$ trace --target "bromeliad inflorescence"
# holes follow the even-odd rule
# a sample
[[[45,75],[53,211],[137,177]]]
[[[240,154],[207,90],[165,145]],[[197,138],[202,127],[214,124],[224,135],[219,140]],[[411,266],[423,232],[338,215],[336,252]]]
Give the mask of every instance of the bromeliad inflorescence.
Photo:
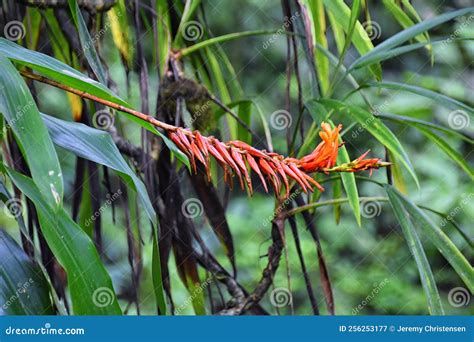
[[[224,143],[213,137],[202,136],[198,131],[190,131],[183,128],[177,128],[169,133],[169,137],[190,160],[193,171],[197,172],[197,161],[204,165],[209,182],[211,178],[210,167],[210,156],[212,155],[224,171],[224,180],[233,188],[233,176],[236,175],[243,190],[247,186],[249,193],[253,194],[253,188],[249,170],[253,170],[259,177],[265,190],[268,192],[267,181],[271,184],[277,194],[285,187],[285,196],[289,195],[290,187],[289,180],[294,180],[299,184],[304,192],[312,191],[315,186],[319,191],[324,191],[323,187],[308,174],[316,172],[354,172],[383,167],[391,164],[383,162],[379,158],[369,159],[364,159],[368,152],[351,162],[336,166],[336,161],[340,145],[339,138],[339,133],[342,127],[341,125],[332,129],[328,123],[321,123],[322,130],[319,134],[322,140],[312,153],[300,159],[285,157],[279,154],[257,149],[241,141],[231,141]]]

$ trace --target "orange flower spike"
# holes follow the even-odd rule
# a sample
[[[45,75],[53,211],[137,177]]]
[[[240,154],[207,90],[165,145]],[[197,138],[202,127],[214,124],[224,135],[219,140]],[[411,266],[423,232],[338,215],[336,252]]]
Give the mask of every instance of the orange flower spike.
[[[245,156],[250,167],[254,172],[256,172],[259,177],[266,192],[268,193],[268,188],[264,178],[260,169],[254,158],[249,154],[246,154]]]

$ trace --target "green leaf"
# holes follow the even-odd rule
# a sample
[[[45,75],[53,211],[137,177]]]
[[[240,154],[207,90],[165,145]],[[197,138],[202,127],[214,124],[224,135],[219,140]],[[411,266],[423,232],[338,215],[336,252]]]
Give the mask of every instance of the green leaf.
[[[382,43],[378,45],[371,51],[365,55],[357,59],[349,68],[349,70],[359,67],[365,60],[369,60],[380,54],[382,54],[398,46],[422,33],[427,31],[434,27],[460,16],[469,14],[474,12],[474,7],[471,7],[443,14],[429,19],[417,24],[398,33],[389,38]]]
[[[338,53],[341,54],[344,46],[344,42],[345,40],[343,28],[335,17],[331,12],[327,12],[328,18],[329,18],[330,26],[332,30],[337,49]]]
[[[419,181],[408,157],[400,142],[389,128],[379,119],[366,110],[360,107],[346,104],[343,102],[335,100],[324,99],[319,101],[327,107],[334,109],[339,112],[348,114],[349,115],[356,120],[373,136],[381,143],[389,149],[400,161],[410,174],[419,188]]]
[[[184,48],[180,50],[180,56],[184,57],[192,53],[204,48],[209,47],[213,45],[230,41],[243,38],[248,37],[263,35],[272,35],[277,33],[281,34],[281,30],[254,30],[248,31],[236,32],[210,38],[194,44],[190,46]]]
[[[4,38],[0,38],[0,53],[16,63],[30,68],[37,71],[45,76],[62,84],[88,93],[101,98],[127,107],[131,107],[128,103],[124,101],[103,85],[96,81],[90,78],[64,63],[47,55],[34,51],[26,49]]]
[[[352,209],[357,223],[360,228],[361,222],[360,201],[356,182],[354,173],[344,172],[340,174],[343,185],[349,201],[350,206]],[[343,144],[339,149],[339,152],[337,158],[337,164],[349,163],[351,160],[346,148]],[[329,121],[334,129],[335,124],[330,120]],[[340,137],[340,143],[342,140]]]
[[[156,224],[156,215],[143,183],[128,165],[122,156],[108,133],[97,129],[92,128],[80,123],[75,123],[62,120],[43,114],[41,115],[55,144],[83,158],[108,167],[118,172],[119,176],[124,180],[126,184],[131,185],[136,191],[145,211],[149,217],[150,221]]]
[[[124,0],[119,0],[116,5],[107,11],[107,15],[108,23],[110,26],[111,31],[113,40],[122,57],[124,61],[126,61],[128,67],[131,68],[133,61],[133,51],[134,53],[133,43],[131,39],[131,34],[129,25],[127,17],[126,5]],[[162,25],[159,25],[161,29]]]
[[[0,315],[54,315],[54,311],[51,303],[48,284],[42,273],[38,266],[34,264],[12,237],[7,234],[5,230],[0,229],[0,302],[3,304],[0,307]]]
[[[174,47],[178,47],[178,43],[182,41],[183,37],[186,33],[186,29],[190,27],[187,25],[198,25],[197,30],[203,30],[203,25],[197,22],[195,23],[190,23],[189,19],[190,19],[196,10],[198,6],[201,2],[201,0],[186,0],[184,10],[181,16],[181,20],[178,28],[177,33],[173,42]]]
[[[396,90],[397,92],[402,91],[410,92],[416,94],[423,96],[437,102],[442,105],[452,109],[459,109],[464,110],[468,112],[472,115],[474,115],[474,109],[468,105],[450,97],[424,88],[412,85],[402,83],[394,82],[374,82],[361,85],[361,88],[370,87],[389,89]]]
[[[385,60],[422,48],[428,44],[433,45],[445,44],[449,40],[453,42],[458,41],[472,41],[472,38],[454,38],[446,37],[446,38],[428,42],[411,44],[391,49],[385,51],[381,51],[373,55],[367,56],[363,56],[355,61],[347,70],[349,72],[353,70],[361,68],[374,63],[378,63]]]
[[[361,224],[360,201],[354,173],[344,172],[340,174],[345,191],[349,200],[350,207],[351,207],[357,223],[360,228]],[[347,163],[351,161],[349,155],[345,146],[343,146],[339,149],[339,153],[337,159],[337,164]]]
[[[453,129],[442,126],[429,122],[405,116],[398,115],[385,113],[379,113],[377,117],[405,124],[407,123],[410,124],[427,127],[427,128],[434,129],[447,134],[451,136],[465,141],[471,144],[474,144],[474,140],[464,135]]]
[[[153,289],[154,291],[156,304],[160,315],[166,315],[167,312],[166,307],[166,300],[165,302],[163,283],[161,265],[160,255],[158,241],[158,230],[156,224],[153,227],[153,238],[152,261]]]
[[[402,228],[402,231],[406,240],[411,253],[417,265],[421,280],[427,299],[429,312],[433,315],[443,315],[444,313],[434,277],[430,265],[428,261],[421,242],[415,229],[416,222],[412,223],[412,218],[407,211],[400,199],[401,194],[400,194],[392,187],[388,185],[384,185],[396,217]]]
[[[323,0],[326,8],[335,18],[339,22],[346,33],[348,33],[351,11],[349,7],[345,4],[343,0]],[[352,41],[355,47],[362,56],[368,54],[373,51],[374,47],[367,33],[361,23],[357,20],[352,37]],[[380,65],[375,65],[370,67],[371,71],[377,79],[381,79],[382,75],[382,70]]]
[[[408,28],[415,25],[415,22],[405,13],[400,4],[396,3],[395,0],[382,0],[385,6],[404,29]],[[424,34],[420,34],[415,37],[416,41],[427,43],[429,39],[427,32],[422,33]],[[421,21],[419,17],[413,7],[408,1],[403,2],[403,7],[409,9],[411,13],[417,15],[417,21],[419,22]],[[428,46],[428,50],[432,50],[430,46]]]
[[[328,45],[326,37],[326,24],[324,10],[323,0],[317,0],[313,1],[304,0],[299,1],[305,20],[303,20],[304,24],[306,27],[306,42],[308,45],[310,53],[313,54],[314,63],[321,87],[321,91],[324,96],[329,88],[329,63],[327,57],[316,49],[316,44],[318,43],[326,48]]]
[[[251,123],[251,118],[252,102],[247,100],[243,101],[241,101],[238,106],[238,110],[237,114],[242,120],[244,122],[250,127]],[[238,125],[238,139],[245,142],[249,144],[251,144],[252,136],[250,132],[245,129],[242,125]]]
[[[472,168],[468,164],[464,157],[457,151],[448,144],[444,139],[439,136],[435,134],[430,130],[420,125],[416,124],[411,124],[415,127],[428,138],[436,144],[455,162],[474,180],[474,172]]]
[[[161,267],[159,256],[159,248],[157,243],[158,235],[156,215],[146,189],[144,185],[141,181],[130,168],[121,155],[109,134],[105,132],[86,126],[82,124],[69,122],[54,118],[43,114],[43,118],[47,125],[53,139],[54,143],[74,153],[79,156],[108,167],[115,170],[126,183],[133,186],[152,224],[153,234],[153,253],[152,270],[155,296],[158,307],[161,314],[166,314],[166,304],[163,291]],[[189,162],[187,158],[167,137],[156,131],[169,145],[170,150],[184,163],[189,167]]]
[[[407,198],[401,194],[395,189],[387,185],[385,187],[387,192],[392,198],[396,198],[400,204],[411,217],[413,223],[437,248],[454,269],[467,286],[471,292],[474,292],[474,269],[455,245],[443,231],[438,226],[433,223],[429,217]]]
[[[101,261],[94,244],[87,235],[68,215],[61,206],[55,210],[45,201],[40,190],[34,183],[32,179],[9,169],[5,169],[14,184],[33,202],[38,213],[41,230],[54,255],[66,272],[68,280],[68,285],[74,314],[81,315],[122,315],[110,277]]]
[[[76,0],[68,0],[68,2],[72,17],[78,32],[80,43],[84,54],[92,70],[98,79],[103,85],[107,84],[106,76],[105,75],[105,71],[100,60],[91,37],[88,31],[87,27],[85,23],[79,7]]]
[[[157,23],[156,32],[157,47],[159,74],[161,78],[163,76],[167,67],[171,42],[171,34],[170,32],[171,26],[168,6],[168,2],[165,0],[156,0]]]
[[[63,198],[63,179],[60,164],[50,137],[46,128],[41,118],[33,98],[26,84],[10,61],[0,53],[0,87],[4,87],[0,92],[0,110],[14,134],[17,142],[28,164],[32,177],[50,205],[54,208],[60,206]]]

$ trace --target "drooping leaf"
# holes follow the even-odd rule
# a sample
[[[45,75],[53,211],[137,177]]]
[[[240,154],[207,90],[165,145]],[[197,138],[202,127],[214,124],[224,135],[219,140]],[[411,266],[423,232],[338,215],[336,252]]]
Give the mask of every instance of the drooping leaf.
[[[411,19],[409,15],[405,13],[404,9],[401,7],[402,5],[398,3],[394,0],[383,0],[383,3],[385,6],[403,28],[406,29],[410,27],[415,25],[415,22]],[[416,13],[416,11],[410,3],[409,1],[404,1],[403,5],[404,8],[408,9],[411,13],[416,15],[417,22],[421,21],[420,17]],[[415,39],[420,42],[427,43],[429,39],[428,32],[424,32],[416,36]],[[429,44],[427,47],[430,52],[431,46]]]
[[[47,282],[38,266],[34,264],[12,237],[4,230],[0,228],[0,304],[0,315],[54,315]]]
[[[108,22],[110,26],[111,31],[113,40],[123,59],[127,63],[128,67],[132,67],[133,55],[133,49],[129,25],[127,18],[126,6],[124,0],[119,0],[116,5],[107,12],[107,16]]]
[[[12,181],[34,204],[37,211],[42,232],[49,246],[60,264],[66,271],[74,315],[120,315],[121,311],[113,287],[112,282],[101,260],[93,243],[84,231],[73,221],[62,207],[54,209],[45,200],[40,190],[34,183],[32,179],[10,169],[5,169]]]
[[[392,36],[377,46],[368,53],[362,56],[352,63],[352,65],[347,69],[351,70],[362,66],[363,65],[367,65],[367,60],[370,60],[375,63],[379,58],[377,57],[380,55],[386,54],[387,52],[424,32],[426,32],[432,28],[460,16],[469,14],[474,12],[474,7],[470,8],[466,8],[436,16],[410,27]],[[424,42],[414,46],[420,47],[426,45],[426,42]]]
[[[151,222],[156,223],[156,215],[144,185],[128,165],[125,161],[108,133],[97,129],[92,128],[80,123],[75,123],[66,121],[42,114],[42,118],[48,129],[52,139],[55,144],[83,158],[108,167],[118,172],[119,176],[129,185],[135,189],[146,213]]]
[[[474,140],[460,133],[460,132],[450,128],[433,123],[418,119],[410,117],[399,115],[384,113],[380,113],[376,115],[381,119],[385,119],[401,123],[407,123],[411,125],[416,125],[439,131],[455,138],[463,140],[471,144],[474,144]]]
[[[0,52],[6,57],[14,62],[37,71],[45,76],[62,84],[79,90],[84,91],[101,98],[130,108],[131,106],[103,85],[62,62],[49,56],[36,51],[26,49],[4,38],[0,38]]]
[[[104,68],[102,64],[95,48],[94,43],[90,35],[79,7],[76,0],[68,0],[68,2],[72,17],[78,32],[80,43],[85,56],[90,66],[98,80],[105,86],[107,82]]]
[[[468,164],[465,158],[457,151],[453,148],[441,137],[437,135],[427,128],[417,124],[413,124],[416,128],[428,138],[441,148],[442,152],[443,151],[455,162],[469,175],[471,179],[474,179],[474,171]]]
[[[304,22],[306,33],[306,42],[308,45],[308,50],[312,56],[320,84],[323,96],[328,91],[329,85],[329,64],[326,56],[317,51],[315,47],[317,43],[327,48],[328,45],[325,33],[326,33],[326,25],[323,1],[321,0],[312,1],[304,0],[299,1],[302,10],[302,14],[304,18]]]
[[[345,4],[343,0],[323,0],[327,10],[330,11],[335,18],[341,25],[345,32],[348,33],[351,11],[349,7]],[[352,41],[355,47],[362,56],[363,56],[373,51],[374,47],[367,33],[364,29],[361,23],[358,20],[355,25],[354,32],[352,36]],[[382,73],[380,65],[376,64],[370,67],[371,71],[377,79],[381,79],[381,75]]]
[[[440,315],[444,314],[436,284],[430,265],[428,261],[421,242],[415,227],[416,223],[412,223],[413,219],[406,210],[401,202],[399,197],[396,193],[395,189],[387,185],[385,187],[388,197],[398,221],[402,229],[403,234],[406,240],[411,253],[417,265],[424,291],[427,298],[429,312],[433,315]]]
[[[411,217],[414,226],[418,228],[429,240],[429,241],[435,245],[440,252],[453,268],[472,293],[474,290],[474,270],[472,266],[461,252],[451,240],[437,225],[432,222],[430,218],[406,197],[390,186],[386,185],[385,188],[388,194],[397,199],[400,204]]]
[[[422,87],[396,82],[390,82],[386,81],[384,82],[378,82],[368,83],[361,86],[361,88],[370,87],[389,89],[394,90],[398,92],[403,91],[409,92],[423,96],[437,102],[439,104],[455,110],[460,109],[466,111],[472,115],[474,115],[474,108],[473,108],[466,104],[443,94],[438,93]]]
[[[40,115],[33,98],[26,84],[10,61],[0,53],[0,84],[3,88],[0,94],[0,112],[5,118],[7,123],[12,130],[16,138],[18,144],[29,166],[32,177],[50,205],[56,207],[61,205],[63,196],[63,179],[61,169],[57,155],[47,130],[41,119]]]

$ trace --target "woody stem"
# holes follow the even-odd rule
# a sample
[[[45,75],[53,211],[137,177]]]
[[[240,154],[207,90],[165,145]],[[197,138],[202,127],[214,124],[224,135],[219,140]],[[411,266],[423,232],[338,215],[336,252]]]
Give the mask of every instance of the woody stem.
[[[143,113],[126,107],[118,104],[111,101],[100,98],[85,91],[83,91],[67,86],[55,81],[36,74],[30,72],[22,69],[21,74],[27,78],[47,84],[66,91],[74,94],[83,98],[85,98],[122,112],[126,113],[138,118],[151,124],[155,127],[160,128],[164,130],[169,132],[176,131],[178,127],[162,122],[149,115]],[[192,135],[192,133],[185,130],[183,130],[183,134]]]

